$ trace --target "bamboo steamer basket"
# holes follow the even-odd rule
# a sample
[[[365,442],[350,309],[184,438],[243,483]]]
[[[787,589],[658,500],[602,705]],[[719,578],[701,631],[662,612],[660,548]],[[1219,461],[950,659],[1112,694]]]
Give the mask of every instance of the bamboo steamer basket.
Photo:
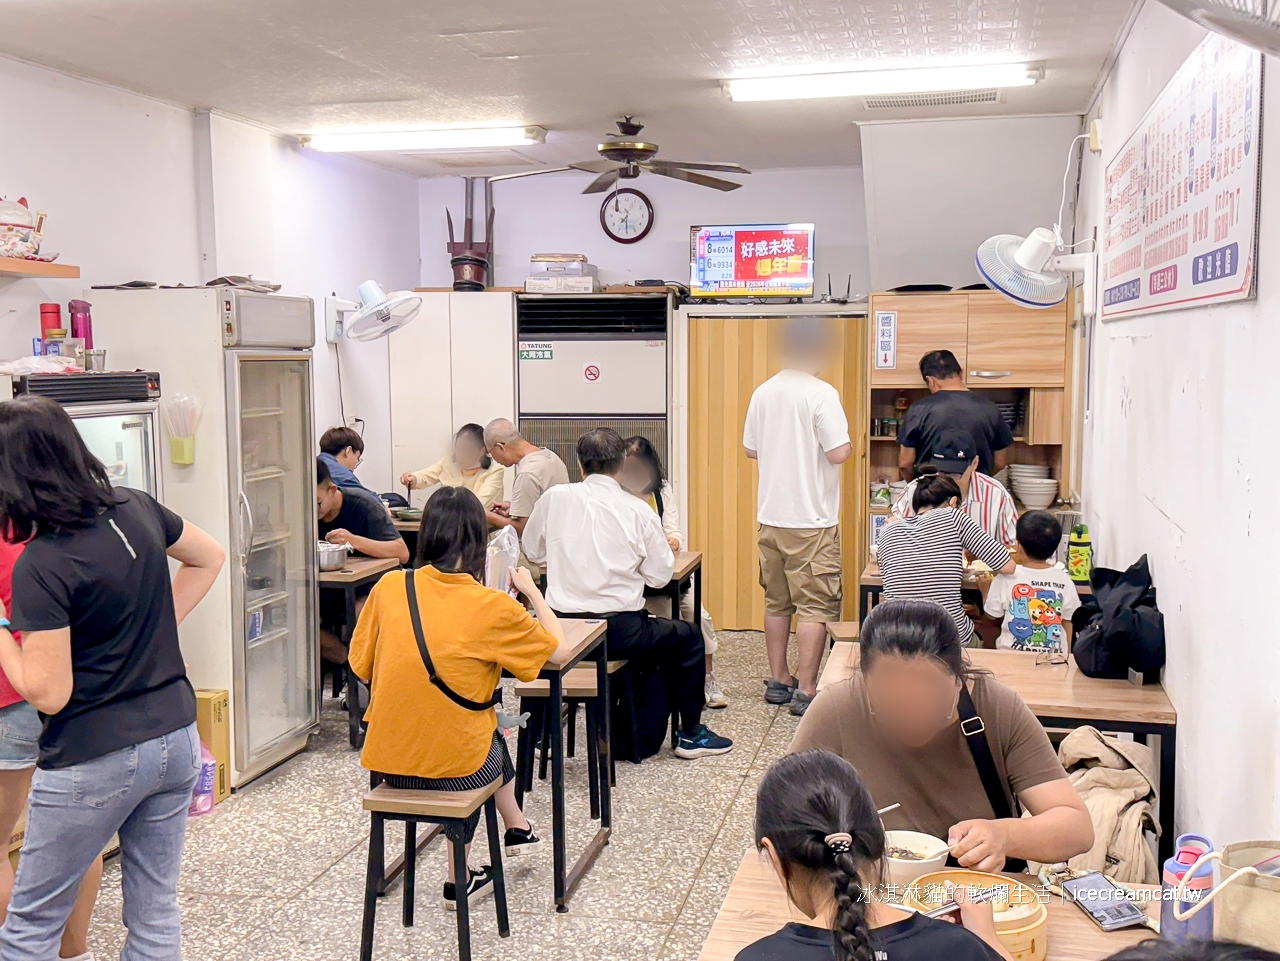
[[[1037,891],[1025,883],[1007,876],[961,869],[950,869],[923,875],[908,887],[902,903],[906,906],[921,911],[928,911],[941,906],[944,898],[943,886],[948,880],[964,888],[988,889],[999,886],[1007,886],[1009,890],[1009,911],[994,913],[997,936],[1017,961],[1044,961],[1047,949],[1048,912]]]

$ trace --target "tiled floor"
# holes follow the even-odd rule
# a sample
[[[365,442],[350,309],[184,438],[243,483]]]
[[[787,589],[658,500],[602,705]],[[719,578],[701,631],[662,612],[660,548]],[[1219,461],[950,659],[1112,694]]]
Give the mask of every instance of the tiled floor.
[[[491,900],[482,901],[473,914],[473,949],[476,959],[526,958],[695,961],[751,835],[755,787],[763,770],[786,749],[798,720],[763,702],[761,680],[767,673],[762,634],[724,632],[716,662],[718,676],[734,701],[727,710],[706,712],[710,727],[736,741],[733,753],[696,761],[677,760],[668,748],[640,766],[618,763],[613,838],[571,900],[569,914],[556,915],[552,900],[549,790],[538,781],[525,807],[547,842],[537,855],[507,862],[512,937],[499,940]],[[327,961],[357,957],[368,825],[358,803],[368,779],[346,742],[345,716],[332,699],[325,700],[322,730],[309,749],[190,825],[180,886],[185,957],[199,961]],[[455,917],[439,906],[439,883],[444,871],[443,844],[434,844],[420,862],[415,927],[400,927],[399,883],[379,906],[375,958],[456,959]],[[99,959],[117,957],[126,932],[120,921],[120,865],[109,863],[89,940]],[[570,859],[595,831],[588,818],[585,757],[567,759]],[[485,862],[483,831],[479,832],[473,862]],[[397,825],[388,834],[388,851],[402,847]]]

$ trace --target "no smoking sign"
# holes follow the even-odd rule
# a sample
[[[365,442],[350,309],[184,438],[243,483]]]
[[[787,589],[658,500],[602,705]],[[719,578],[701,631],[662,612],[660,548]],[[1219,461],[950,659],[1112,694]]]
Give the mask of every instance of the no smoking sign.
[[[601,372],[599,366],[592,364],[584,366],[583,373],[583,380],[590,383],[598,382],[601,376]]]

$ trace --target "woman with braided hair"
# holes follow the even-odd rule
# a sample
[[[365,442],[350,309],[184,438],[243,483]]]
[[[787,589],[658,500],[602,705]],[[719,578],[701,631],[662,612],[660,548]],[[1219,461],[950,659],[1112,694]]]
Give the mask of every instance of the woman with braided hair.
[[[782,757],[763,777],[757,793],[755,841],[780,878],[791,901],[813,924],[793,923],[742,950],[735,961],[1014,961],[996,936],[992,905],[967,903],[960,888],[951,892],[960,905],[960,925],[906,911],[883,900],[882,869],[886,838],[869,791],[851,763],[827,751],[811,750]]]

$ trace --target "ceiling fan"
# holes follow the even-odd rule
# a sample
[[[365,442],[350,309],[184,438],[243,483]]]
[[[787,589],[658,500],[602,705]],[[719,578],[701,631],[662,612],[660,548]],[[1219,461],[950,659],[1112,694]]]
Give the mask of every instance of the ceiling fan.
[[[723,191],[738,189],[742,184],[696,172],[709,171],[750,174],[750,170],[736,163],[706,163],[657,160],[658,144],[637,139],[643,127],[628,115],[616,122],[619,132],[608,134],[606,141],[598,145],[597,150],[603,159],[571,163],[561,167],[496,176],[487,179],[492,182],[571,170],[580,170],[598,175],[582,192],[588,194],[605,192],[614,187],[619,180],[637,179],[643,171]]]

